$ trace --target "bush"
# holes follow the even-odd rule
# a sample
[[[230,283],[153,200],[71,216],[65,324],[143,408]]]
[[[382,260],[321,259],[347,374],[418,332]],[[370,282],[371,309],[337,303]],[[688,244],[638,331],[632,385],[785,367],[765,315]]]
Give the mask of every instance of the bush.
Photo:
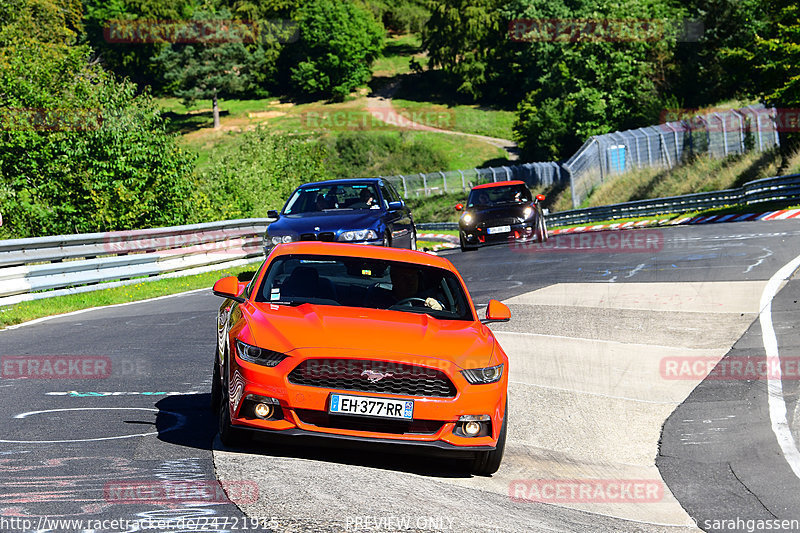
[[[344,132],[326,139],[328,151],[332,156],[328,163],[330,171],[334,176],[344,178],[364,176],[393,175],[437,170],[447,167],[447,160],[445,156],[428,145],[415,139],[413,135],[406,132],[373,132],[358,131],[354,132]]]

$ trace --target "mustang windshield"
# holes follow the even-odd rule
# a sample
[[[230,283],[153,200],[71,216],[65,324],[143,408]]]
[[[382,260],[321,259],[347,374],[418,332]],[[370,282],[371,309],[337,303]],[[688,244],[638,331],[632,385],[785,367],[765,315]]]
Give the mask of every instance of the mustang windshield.
[[[527,187],[521,184],[492,187],[477,189],[473,189],[470,193],[468,200],[468,207],[483,206],[488,206],[511,203],[514,204],[532,202],[532,197],[530,191]]]
[[[301,214],[328,211],[341,210],[370,209],[381,209],[380,197],[374,185],[361,183],[341,184],[310,186],[303,187],[296,190],[288,202],[284,210],[284,215]]]
[[[457,277],[451,272],[443,269],[409,263],[360,258],[308,255],[279,256],[272,262],[256,295],[256,301],[288,305],[300,305],[304,303],[385,309],[417,313],[426,313],[437,318],[453,320],[474,320],[466,295]]]

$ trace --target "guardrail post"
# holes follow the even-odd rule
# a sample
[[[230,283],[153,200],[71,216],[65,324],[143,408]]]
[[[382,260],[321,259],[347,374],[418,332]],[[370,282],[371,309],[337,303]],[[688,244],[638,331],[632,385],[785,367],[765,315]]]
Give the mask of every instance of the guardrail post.
[[[448,192],[447,185],[446,176],[444,172],[443,171],[439,171],[440,175],[442,176],[443,182],[443,187],[444,193],[447,193]]]
[[[462,191],[466,191],[466,187],[465,178],[464,174],[462,170],[458,170],[461,176],[462,187]]]
[[[759,151],[763,151],[762,142],[762,132],[760,122],[760,115],[761,114],[756,111],[754,114],[756,118],[756,124],[758,139]]]
[[[490,169],[492,173],[492,178],[493,182],[495,182],[497,181],[495,169],[494,167],[490,167]]]
[[[423,183],[423,187],[425,195],[426,196],[430,195],[429,194],[426,175],[424,173],[420,173],[421,178],[422,176]]]
[[[402,175],[400,175],[401,180],[402,182],[404,194],[404,198],[408,199],[408,194],[406,180],[404,176]]]

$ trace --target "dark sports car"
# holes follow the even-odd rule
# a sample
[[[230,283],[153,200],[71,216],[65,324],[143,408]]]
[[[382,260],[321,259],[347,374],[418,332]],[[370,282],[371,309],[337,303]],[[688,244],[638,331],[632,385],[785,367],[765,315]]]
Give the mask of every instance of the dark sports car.
[[[416,249],[416,231],[410,210],[391,184],[379,178],[361,178],[359,179],[331,180],[304,184],[292,193],[281,212],[269,211],[269,217],[277,220],[268,226],[264,240],[264,246],[267,253],[278,244],[299,241],[316,241],[353,243]]]
[[[468,198],[466,207],[461,204],[456,205],[456,210],[462,212],[459,222],[459,231],[461,251],[476,249],[481,245],[513,241],[527,241],[544,242],[549,238],[541,206],[544,195],[533,196],[523,181],[503,181],[479,185],[472,188]]]

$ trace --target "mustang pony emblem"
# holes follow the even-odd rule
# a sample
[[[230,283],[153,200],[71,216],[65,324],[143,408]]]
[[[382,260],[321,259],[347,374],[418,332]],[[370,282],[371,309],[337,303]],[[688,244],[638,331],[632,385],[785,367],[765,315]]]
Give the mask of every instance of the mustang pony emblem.
[[[384,378],[392,376],[394,374],[389,372],[385,373],[371,370],[364,370],[361,374],[362,377],[366,376],[369,381],[373,383],[379,381]]]

